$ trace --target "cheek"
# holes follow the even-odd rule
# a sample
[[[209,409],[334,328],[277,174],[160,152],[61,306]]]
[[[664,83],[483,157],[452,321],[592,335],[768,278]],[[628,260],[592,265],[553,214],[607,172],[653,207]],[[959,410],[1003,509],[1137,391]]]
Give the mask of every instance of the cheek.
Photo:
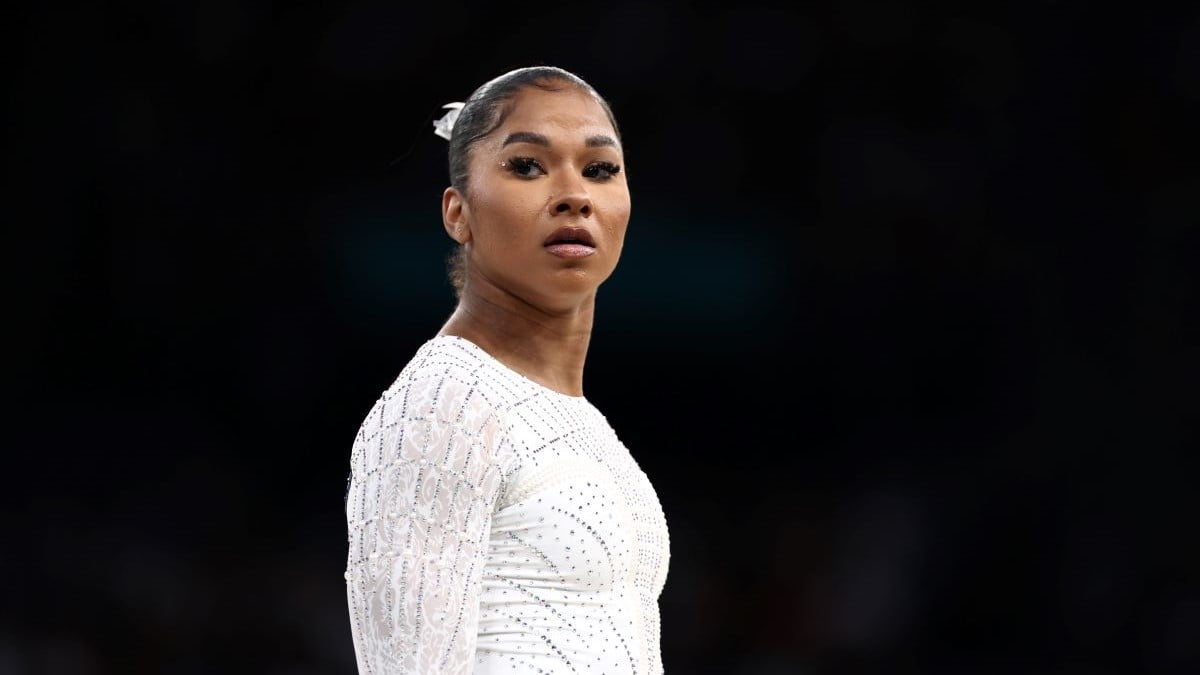
[[[473,235],[477,244],[489,248],[506,248],[518,244],[529,236],[529,231],[533,228],[539,209],[523,191],[493,188],[489,189],[487,198],[479,201],[476,206],[473,228]]]
[[[614,237],[621,239],[624,237],[631,214],[631,206],[627,192],[623,195],[617,195],[605,205],[605,211],[608,215],[607,222],[607,228]]]

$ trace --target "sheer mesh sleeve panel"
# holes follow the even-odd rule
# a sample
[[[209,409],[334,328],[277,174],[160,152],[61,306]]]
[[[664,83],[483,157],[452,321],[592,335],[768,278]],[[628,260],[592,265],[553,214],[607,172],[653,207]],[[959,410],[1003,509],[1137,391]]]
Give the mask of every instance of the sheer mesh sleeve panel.
[[[350,485],[346,504],[348,528],[347,593],[359,672],[365,675],[470,673],[475,648],[482,572],[486,558],[491,517],[503,483],[502,462],[509,453],[501,420],[467,379],[448,372],[399,382],[376,403],[361,426],[352,451]]]

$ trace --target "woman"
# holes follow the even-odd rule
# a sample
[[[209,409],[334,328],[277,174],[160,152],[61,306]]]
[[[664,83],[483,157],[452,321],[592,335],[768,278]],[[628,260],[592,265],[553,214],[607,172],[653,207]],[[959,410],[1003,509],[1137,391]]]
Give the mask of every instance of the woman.
[[[582,379],[598,288],[617,265],[631,209],[620,136],[608,105],[586,82],[561,68],[537,67],[509,71],[478,88],[460,109],[435,124],[449,139],[450,185],[441,198],[444,227],[458,245],[452,272],[459,304],[437,334],[423,345],[368,414],[354,443],[347,515],[350,542],[346,578],[354,642],[360,673],[604,673],[608,675],[661,673],[658,598],[665,580],[669,555],[667,525],[653,487],[599,411],[583,396]]]

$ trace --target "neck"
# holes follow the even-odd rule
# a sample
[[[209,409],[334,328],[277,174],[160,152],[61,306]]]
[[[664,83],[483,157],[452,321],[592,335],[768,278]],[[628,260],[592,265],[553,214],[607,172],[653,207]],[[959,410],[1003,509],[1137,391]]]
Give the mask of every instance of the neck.
[[[593,324],[595,293],[590,294],[571,307],[555,311],[546,310],[490,285],[475,283],[469,281],[454,312],[437,335],[453,335],[469,340],[518,373],[557,392],[572,396],[583,396],[583,370]]]

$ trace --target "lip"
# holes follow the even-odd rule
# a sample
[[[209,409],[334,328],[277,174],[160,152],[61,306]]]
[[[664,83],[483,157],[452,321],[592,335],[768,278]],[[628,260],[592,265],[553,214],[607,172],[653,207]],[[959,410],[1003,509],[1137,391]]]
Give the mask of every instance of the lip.
[[[543,245],[547,252],[559,258],[572,259],[584,258],[594,254],[596,250],[595,239],[586,228],[578,226],[564,226],[557,229],[548,236]]]
[[[577,243],[551,243],[543,247],[551,254],[561,258],[583,258],[594,254],[596,251],[595,247]]]
[[[595,241],[592,235],[586,228],[577,226],[565,226],[557,229],[548,236],[543,244],[545,247],[567,245],[579,245],[588,247],[594,250],[596,247]]]

